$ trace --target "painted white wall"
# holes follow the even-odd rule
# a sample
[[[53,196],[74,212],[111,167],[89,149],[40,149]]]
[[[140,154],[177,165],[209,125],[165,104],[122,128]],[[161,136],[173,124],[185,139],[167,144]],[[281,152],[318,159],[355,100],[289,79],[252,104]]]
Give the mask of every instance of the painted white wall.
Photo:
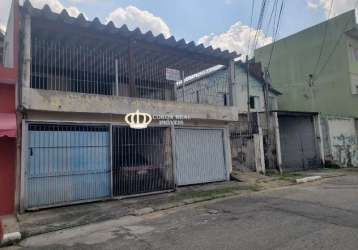
[[[328,131],[326,131],[328,134],[330,150],[325,150],[331,153],[330,157],[336,162],[346,167],[349,163],[354,166],[358,167],[358,141],[357,132],[355,126],[355,121],[353,118],[339,117],[326,117],[328,126]]]
[[[227,70],[223,69],[205,77],[197,80],[185,86],[185,102],[196,103],[199,95],[200,104],[201,103],[224,106],[223,94],[224,94],[229,92],[228,83],[228,74]],[[232,86],[233,92],[233,105],[237,108],[239,113],[246,113],[248,108],[247,95],[247,75],[244,69],[240,65],[236,64],[235,67],[235,74],[234,85]],[[255,96],[258,100],[258,107],[249,111],[253,112],[265,112],[265,102],[264,97],[263,84],[250,75],[249,78],[250,91],[250,96]],[[270,105],[272,110],[277,110],[277,96],[270,91]],[[183,100],[183,91],[181,88],[177,90],[177,100]]]
[[[238,107],[240,113],[247,113],[247,97],[248,99],[247,92],[247,75],[244,69],[237,65],[235,71],[236,76],[235,81],[235,88],[233,88],[234,94],[234,105]],[[249,76],[249,88],[250,96],[254,96],[258,97],[259,101],[259,105],[256,109],[251,109],[252,112],[261,112],[265,111],[265,104],[263,86],[260,82],[251,76]],[[274,94],[270,93],[270,98],[272,102],[272,110],[277,109],[277,99]]]

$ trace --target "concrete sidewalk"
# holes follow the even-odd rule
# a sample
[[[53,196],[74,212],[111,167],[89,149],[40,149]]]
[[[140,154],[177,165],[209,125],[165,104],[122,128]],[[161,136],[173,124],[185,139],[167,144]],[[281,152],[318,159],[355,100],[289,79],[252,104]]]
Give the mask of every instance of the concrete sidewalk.
[[[59,230],[118,218],[129,215],[141,215],[155,211],[171,208],[202,201],[238,194],[252,188],[243,183],[233,181],[229,182],[216,183],[180,188],[175,192],[164,193],[118,200],[111,200],[68,206],[42,210],[32,212],[28,212],[18,216],[21,233],[24,238],[35,235]]]
[[[239,181],[235,181],[198,185],[178,188],[175,192],[165,193],[119,200],[114,200],[98,202],[48,209],[26,213],[18,216],[20,232],[24,238],[31,236],[60,230],[84,225],[94,223],[116,219],[130,215],[142,215],[157,211],[181,206],[198,202],[219,198],[238,195],[285,186],[295,185],[295,178],[302,176],[316,175],[317,171],[322,175],[326,177],[331,177],[345,175],[353,173],[358,174],[358,170],[350,172],[350,171],[343,169],[336,170],[326,169],[295,173],[291,173],[283,176],[278,175],[266,176],[259,175],[255,173],[239,173],[238,176]]]
[[[341,177],[325,178],[320,182],[282,187],[264,191],[223,198],[156,212],[140,216],[128,216],[106,221],[30,237],[20,242],[17,246],[5,248],[9,250],[59,250],[94,250],[131,249],[135,250],[150,249],[209,249],[279,249],[283,250],[322,249],[349,249],[356,250],[358,245],[358,202],[357,197],[358,175],[349,175]]]

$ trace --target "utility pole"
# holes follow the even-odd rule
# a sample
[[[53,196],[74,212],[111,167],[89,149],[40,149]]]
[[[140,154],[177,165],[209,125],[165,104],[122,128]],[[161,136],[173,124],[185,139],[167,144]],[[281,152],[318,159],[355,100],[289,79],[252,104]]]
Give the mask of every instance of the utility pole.
[[[246,71],[247,89],[247,115],[248,129],[248,133],[250,136],[252,132],[251,127],[251,123],[250,102],[250,92],[249,75],[249,68],[250,70],[249,64],[248,55],[246,55]]]
[[[264,86],[263,88],[264,92],[265,112],[266,121],[267,137],[267,154],[268,160],[267,162],[269,167],[273,165],[273,156],[272,154],[273,150],[272,146],[273,146],[274,133],[275,133],[274,129],[271,126],[271,119],[270,114],[271,109],[269,101],[269,85],[271,84],[271,80],[269,72],[267,67],[265,67],[264,71]],[[280,165],[278,165],[279,170],[282,175],[282,169]]]
[[[264,99],[265,109],[266,121],[267,131],[269,131],[270,127],[270,123],[269,114],[270,110],[269,103],[269,89],[270,79],[268,69],[269,68],[265,67],[264,71]]]

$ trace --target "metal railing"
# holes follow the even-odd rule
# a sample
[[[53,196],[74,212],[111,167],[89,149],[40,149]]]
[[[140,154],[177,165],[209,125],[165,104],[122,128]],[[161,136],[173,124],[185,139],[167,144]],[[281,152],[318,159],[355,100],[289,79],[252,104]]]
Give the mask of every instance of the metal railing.
[[[142,130],[131,129],[127,127],[114,126],[112,139],[113,149],[112,153],[113,163],[113,196],[119,196],[155,192],[174,188],[173,168],[171,146],[171,137],[170,128],[152,127]]]
[[[39,89],[92,94],[137,97],[142,98],[164,100],[220,105],[227,105],[228,101],[228,79],[227,74],[221,74],[214,78],[203,79],[187,85],[187,82],[181,91],[176,82],[172,81],[166,79],[166,69],[174,65],[166,65],[166,61],[161,59],[159,54],[154,59],[151,53],[143,53],[143,55],[136,55],[136,58],[130,60],[129,46],[121,49],[123,50],[103,46],[93,47],[85,45],[73,45],[54,40],[39,39],[33,36],[31,48],[31,69],[30,88]],[[162,55],[164,59],[169,56]]]

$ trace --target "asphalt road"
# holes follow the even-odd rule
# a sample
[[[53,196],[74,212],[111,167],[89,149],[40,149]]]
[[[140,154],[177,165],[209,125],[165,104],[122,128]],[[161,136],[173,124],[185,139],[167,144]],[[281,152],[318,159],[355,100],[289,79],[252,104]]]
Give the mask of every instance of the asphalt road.
[[[155,213],[141,217],[130,216],[120,219],[32,237],[21,242],[19,247],[12,247],[7,249],[197,249],[323,249],[358,249],[358,175],[326,179],[320,182],[255,193],[249,196],[232,198],[209,203],[162,212]]]

